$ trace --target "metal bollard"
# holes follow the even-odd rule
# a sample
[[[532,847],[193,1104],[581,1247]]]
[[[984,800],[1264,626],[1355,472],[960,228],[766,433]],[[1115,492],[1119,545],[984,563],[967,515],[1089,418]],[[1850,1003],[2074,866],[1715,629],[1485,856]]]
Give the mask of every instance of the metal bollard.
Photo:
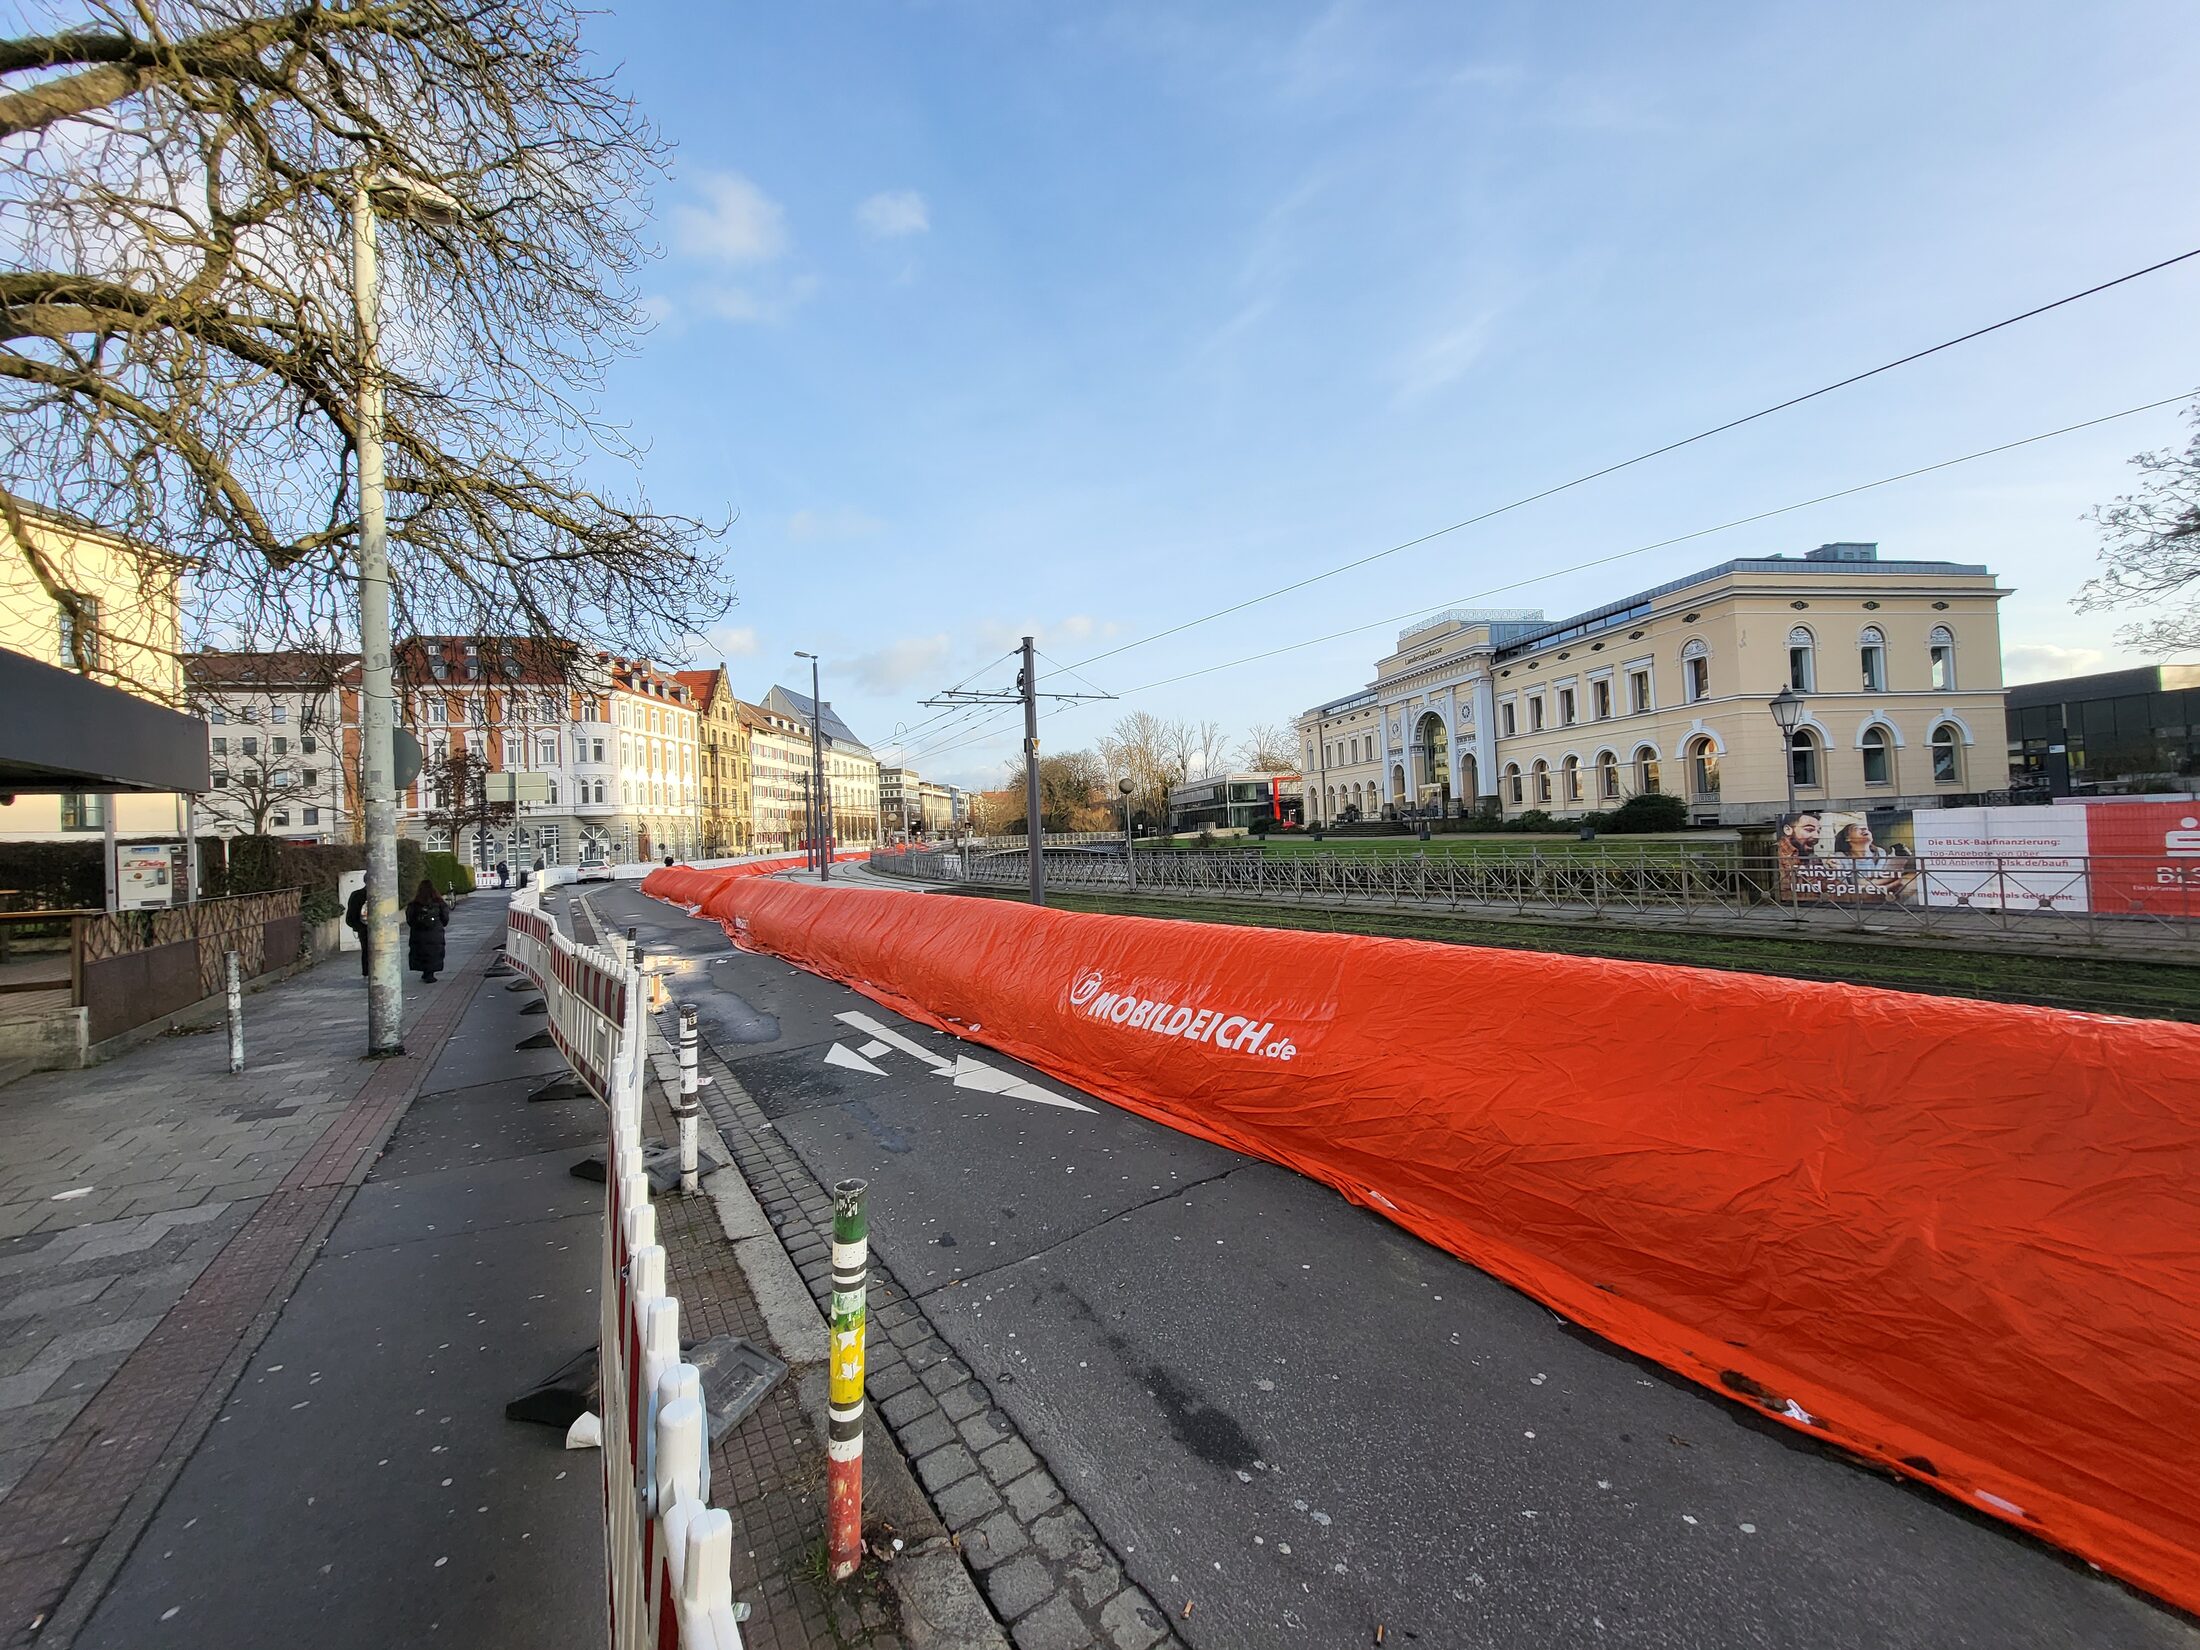
[[[851,1178],[834,1184],[834,1238],[831,1256],[831,1338],[829,1387],[828,1536],[831,1576],[837,1582],[855,1575],[862,1558],[862,1469],[864,1414],[867,1257],[866,1181]]]
[[[241,997],[241,973],[239,955],[233,950],[225,953],[225,974],[229,1044],[228,1070],[233,1074],[242,1072],[245,1064]]]
[[[681,1088],[672,1112],[678,1121],[681,1185],[683,1194],[694,1195],[699,1192],[699,1177],[698,1010],[694,1004],[683,1004],[679,1010],[678,1049]]]

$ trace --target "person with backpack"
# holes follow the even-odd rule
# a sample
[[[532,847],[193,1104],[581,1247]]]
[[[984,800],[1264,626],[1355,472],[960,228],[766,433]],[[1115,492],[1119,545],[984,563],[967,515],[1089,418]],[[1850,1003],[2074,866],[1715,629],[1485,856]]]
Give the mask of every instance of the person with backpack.
[[[367,893],[364,885],[353,890],[348,898],[344,918],[345,924],[359,937],[362,977],[371,974],[369,954],[369,926],[366,913]]]
[[[433,983],[439,971],[445,966],[446,932],[449,921],[449,909],[430,879],[423,878],[405,912],[409,931],[409,966],[421,972],[423,983]]]

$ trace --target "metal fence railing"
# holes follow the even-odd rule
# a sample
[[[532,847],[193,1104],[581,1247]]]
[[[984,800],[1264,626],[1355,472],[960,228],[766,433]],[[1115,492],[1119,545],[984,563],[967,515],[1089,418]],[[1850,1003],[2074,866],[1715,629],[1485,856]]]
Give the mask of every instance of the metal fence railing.
[[[1397,853],[1141,850],[1130,868],[1118,836],[1110,853],[1088,847],[1043,855],[1046,887],[1146,896],[1245,899],[1283,903],[1440,908],[1511,915],[1806,927],[1939,938],[2018,933],[2059,942],[2105,944],[2200,939],[2200,862],[2114,856],[2035,858],[1959,857],[1852,862],[1828,858],[1796,868],[1727,840],[1696,847],[1669,839],[1655,844]],[[964,846],[873,857],[873,870],[918,880],[1022,887],[1028,882],[1028,851],[1017,838],[1015,848]]]

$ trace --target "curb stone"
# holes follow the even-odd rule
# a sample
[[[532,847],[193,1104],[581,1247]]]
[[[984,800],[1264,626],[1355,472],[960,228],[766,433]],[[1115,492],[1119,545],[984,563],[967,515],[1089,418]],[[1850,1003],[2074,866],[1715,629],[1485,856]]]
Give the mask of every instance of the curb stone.
[[[885,1572],[899,1611],[904,1650],[1008,1650],[1008,1642],[956,1552],[955,1540],[919,1489],[908,1461],[873,1406],[866,1425],[865,1492],[867,1519],[891,1524],[905,1545]],[[830,1337],[818,1305],[738,1167],[726,1167],[706,1177],[703,1183],[771,1338],[798,1386],[803,1409],[817,1427],[822,1459],[826,1422],[824,1369]],[[679,1091],[677,1056],[653,1020],[650,1041],[652,1066],[668,1099]],[[736,1162],[706,1103],[701,1145],[707,1151],[715,1138],[722,1161]],[[733,1081],[720,1067],[702,1090],[707,1101],[716,1083]]]

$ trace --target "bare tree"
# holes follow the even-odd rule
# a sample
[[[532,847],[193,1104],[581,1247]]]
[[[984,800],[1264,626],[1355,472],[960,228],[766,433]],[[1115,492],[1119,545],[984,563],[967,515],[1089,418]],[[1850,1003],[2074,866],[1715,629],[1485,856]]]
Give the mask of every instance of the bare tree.
[[[1193,777],[1198,770],[1199,746],[1197,731],[1183,719],[1171,719],[1160,724],[1160,742],[1170,771],[1179,781]]]
[[[1225,771],[1229,749],[1229,742],[1220,723],[1212,720],[1202,720],[1192,730],[1198,753],[1198,772],[1201,777]]]
[[[449,833],[453,851],[470,864],[470,843],[475,831],[505,832],[514,822],[517,807],[510,801],[491,801],[489,794],[490,764],[485,756],[462,747],[427,754],[418,783],[429,802],[422,819],[429,830]]]
[[[2186,412],[2196,431],[2182,452],[2169,449],[2136,455],[2131,464],[2145,477],[2138,492],[2093,511],[2089,518],[2103,530],[2102,572],[2083,587],[2075,604],[2080,612],[2138,607],[2163,609],[2158,616],[2125,627],[2118,635],[2126,644],[2146,652],[2165,655],[2200,648],[2200,599],[2184,593],[2200,582],[2200,402]]]
[[[1253,726],[1238,748],[1238,757],[1244,768],[1251,772],[1277,774],[1296,772],[1297,758],[1292,742],[1285,731],[1273,724],[1261,723]]]
[[[722,613],[729,599],[703,524],[617,498],[588,478],[596,454],[633,455],[592,406],[605,369],[642,324],[629,281],[648,253],[640,233],[664,148],[615,87],[588,65],[576,12],[558,0],[83,0],[81,22],[0,42],[0,382],[0,520],[59,608],[71,600],[29,525],[42,510],[121,534],[145,547],[142,580],[183,582],[190,636],[233,648],[333,641],[353,631],[361,358],[351,304],[350,217],[356,187],[430,186],[452,202],[449,223],[390,222],[382,358],[394,582],[401,627],[442,633],[565,635],[633,651],[666,651]]]
[[[1110,784],[1127,777],[1132,783],[1131,800],[1133,811],[1153,823],[1165,820],[1168,790],[1174,768],[1169,725],[1149,712],[1137,711],[1118,719],[1110,734],[1099,739],[1098,748]]]

